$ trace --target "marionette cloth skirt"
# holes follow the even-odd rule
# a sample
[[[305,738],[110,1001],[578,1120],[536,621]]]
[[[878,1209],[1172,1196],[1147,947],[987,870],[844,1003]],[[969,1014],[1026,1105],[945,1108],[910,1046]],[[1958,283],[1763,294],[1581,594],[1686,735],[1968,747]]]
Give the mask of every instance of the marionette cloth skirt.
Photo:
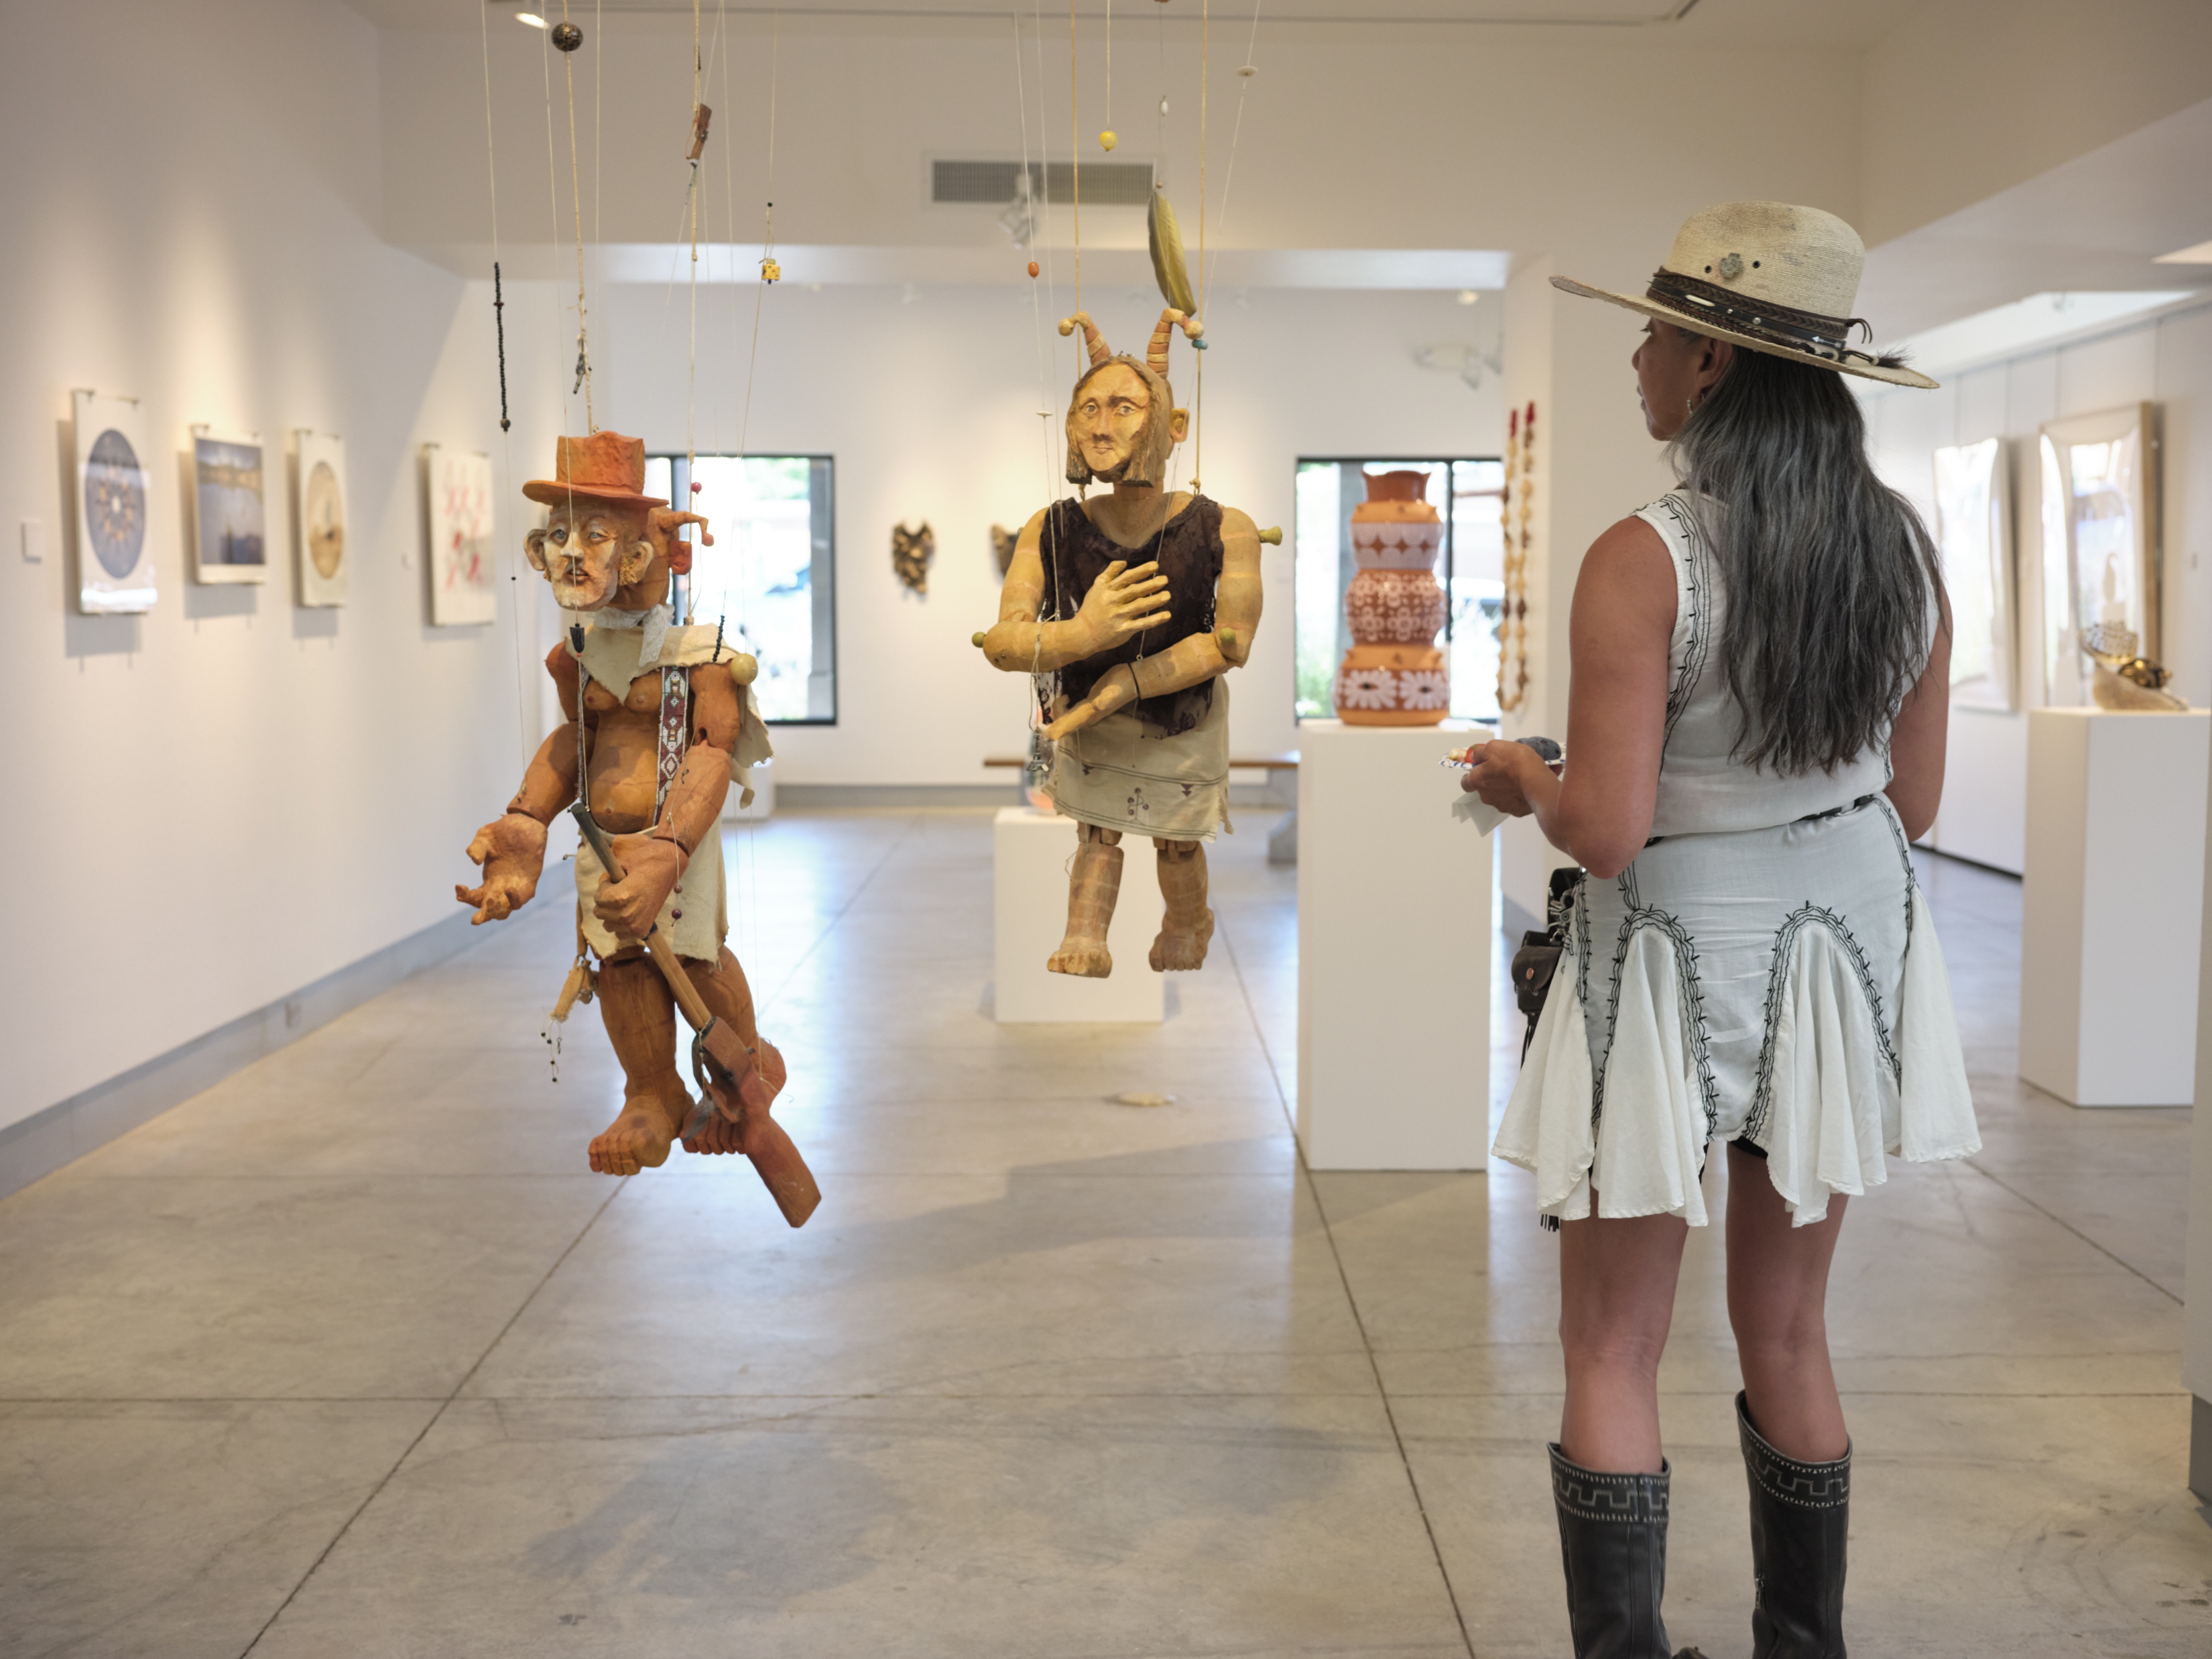
[[[1713,1140],[1745,1139],[1765,1152],[1767,1174],[1799,1226],[1824,1219],[1831,1194],[1858,1195],[1887,1180],[1885,1154],[1917,1162],[1968,1156],[1980,1147],[1940,945],[1911,864],[1904,830],[1887,798],[1876,794],[1838,811],[1759,830],[1670,836],[1648,846],[1616,880],[1582,882],[1571,911],[1568,941],[1492,1152],[1536,1175],[1540,1213],[1567,1220],[1601,1217],[1676,1214],[1697,1226],[1708,1221],[1699,1181]]]
[[[1166,840],[1212,841],[1228,820],[1229,728],[1227,686],[1222,676],[1214,679],[1208,710],[1192,730],[1170,736],[1129,711],[1118,712],[1057,740],[1048,788],[1061,814],[1102,828]]]

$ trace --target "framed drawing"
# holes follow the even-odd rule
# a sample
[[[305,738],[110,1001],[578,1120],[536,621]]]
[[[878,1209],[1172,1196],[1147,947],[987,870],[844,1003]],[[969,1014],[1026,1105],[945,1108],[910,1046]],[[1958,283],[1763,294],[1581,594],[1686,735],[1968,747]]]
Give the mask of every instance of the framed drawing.
[[[1954,632],[1950,675],[1952,701],[1957,704],[2006,709],[2018,707],[2016,649],[2016,589],[2010,533],[2008,472],[2004,441],[1993,437],[1977,444],[1940,448],[1934,452],[1936,532],[1953,615]]]
[[[191,502],[195,580],[202,583],[263,582],[268,579],[264,457],[258,434],[222,430],[203,423],[191,428]]]
[[[439,626],[486,624],[495,619],[493,559],[492,473],[488,455],[427,443],[423,448],[432,623]]]
[[[307,608],[343,605],[347,595],[346,486],[343,440],[303,428],[295,432],[295,543],[297,556],[300,605]]]
[[[2039,443],[2045,599],[2042,630],[2050,702],[2075,706],[2087,702],[2089,678],[2079,646],[2080,630],[2094,623],[2125,628],[2136,635],[2142,655],[2161,657],[2160,495],[2156,443],[2156,405],[2146,403],[2049,422],[2042,427]]]
[[[156,596],[150,526],[150,490],[138,401],[79,389],[72,395],[76,495],[74,519],[79,611],[86,614],[147,612],[153,608]]]

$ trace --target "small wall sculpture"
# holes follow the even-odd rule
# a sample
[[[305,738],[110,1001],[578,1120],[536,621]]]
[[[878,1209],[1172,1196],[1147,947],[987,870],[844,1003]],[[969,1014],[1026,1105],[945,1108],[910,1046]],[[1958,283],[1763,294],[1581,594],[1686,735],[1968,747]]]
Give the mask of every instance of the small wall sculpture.
[[[1433,641],[1445,621],[1448,601],[1433,568],[1444,530],[1437,509],[1425,500],[1428,474],[1417,469],[1366,475],[1368,499],[1352,510],[1351,531],[1356,573],[1346,595],[1346,614],[1353,642],[1340,666],[1334,692],[1338,717],[1350,725],[1421,726],[1440,723],[1449,711],[1448,659]]]
[[[894,526],[891,537],[892,563],[898,580],[910,591],[927,595],[928,568],[935,552],[933,532],[926,520],[917,529],[910,530],[902,523]]]
[[[1010,570],[1020,533],[994,523],[990,528],[991,541],[996,566],[1002,579]]]

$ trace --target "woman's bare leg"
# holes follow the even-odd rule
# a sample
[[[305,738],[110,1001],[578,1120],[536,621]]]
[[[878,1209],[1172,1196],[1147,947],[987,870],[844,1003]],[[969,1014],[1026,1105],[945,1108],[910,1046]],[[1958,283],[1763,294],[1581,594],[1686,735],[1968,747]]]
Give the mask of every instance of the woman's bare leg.
[[[1844,1457],[1850,1441],[1831,1366],[1825,1326],[1825,1295],[1845,1205],[1843,1195],[1832,1196],[1823,1221],[1793,1229],[1786,1205],[1771,1183],[1765,1161],[1731,1145],[1726,1220],[1728,1304],[1739,1352],[1749,1414],[1760,1437],[1785,1456],[1808,1462],[1826,1462]]]
[[[1584,1468],[1601,1472],[1658,1474],[1662,1467],[1656,1376],[1670,1326],[1674,1297],[1688,1227],[1679,1216],[1603,1218],[1595,1216],[1561,1225],[1561,1311],[1559,1332],[1565,1360],[1567,1384],[1560,1444],[1566,1458]]]

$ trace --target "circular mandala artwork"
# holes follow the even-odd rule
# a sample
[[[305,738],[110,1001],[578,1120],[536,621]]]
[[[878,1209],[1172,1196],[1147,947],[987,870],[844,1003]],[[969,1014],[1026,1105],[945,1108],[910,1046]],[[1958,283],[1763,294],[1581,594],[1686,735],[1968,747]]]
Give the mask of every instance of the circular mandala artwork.
[[[313,567],[326,582],[337,576],[344,555],[343,503],[335,472],[327,461],[318,461],[311,472],[305,492],[304,515],[307,549]]]
[[[85,471],[83,510],[85,531],[98,562],[110,576],[118,580],[130,576],[138,565],[147,525],[147,476],[131,445],[121,433],[111,428],[102,432],[91,447]]]

